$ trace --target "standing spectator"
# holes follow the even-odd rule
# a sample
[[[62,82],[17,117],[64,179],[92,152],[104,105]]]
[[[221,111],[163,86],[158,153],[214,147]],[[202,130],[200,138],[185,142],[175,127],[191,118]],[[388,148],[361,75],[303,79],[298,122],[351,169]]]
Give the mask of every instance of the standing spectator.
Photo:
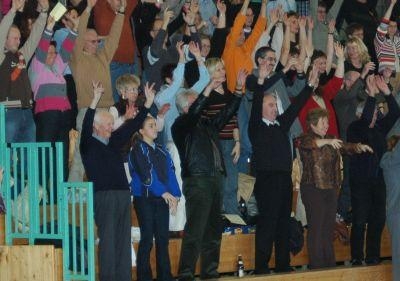
[[[336,0],[331,8],[327,11],[328,9],[327,4],[322,0],[311,0],[310,4],[311,16],[314,22],[314,27],[313,31],[316,36],[313,37],[313,45],[316,50],[326,51],[327,47],[328,37],[331,31],[329,30],[328,23],[332,20],[336,20],[338,14],[341,6],[344,0]]]
[[[346,42],[345,53],[345,67],[344,71],[346,72],[352,70],[357,72],[362,73],[364,66],[371,61],[370,55],[369,55],[367,47],[359,37],[354,36]],[[375,69],[370,69],[373,70]]]
[[[235,21],[230,33],[227,38],[225,48],[222,57],[225,63],[227,82],[227,87],[229,91],[234,92],[235,90],[236,76],[240,69],[244,69],[249,73],[253,70],[252,53],[260,37],[266,26],[266,10],[267,0],[262,0],[262,4],[260,14],[250,36],[246,40],[243,28],[243,26],[246,20],[246,13],[250,0],[245,0],[242,6],[240,13],[236,16]]]
[[[6,142],[35,142],[35,126],[32,111],[32,91],[27,70],[27,64],[32,57],[38,44],[46,24],[47,14],[49,6],[48,0],[42,0],[39,2],[41,9],[39,17],[35,22],[32,28],[32,31],[28,39],[21,48],[19,48],[21,36],[20,30],[12,23],[17,11],[23,9],[25,1],[21,0],[13,0],[11,9],[3,19],[0,24],[0,45],[5,51],[0,51],[0,80],[2,84],[2,89],[0,93],[0,101],[13,101],[21,103],[17,107],[8,109],[5,115],[6,119],[5,129],[6,135]]]
[[[134,74],[138,75],[139,69],[135,39],[130,21],[130,17],[137,4],[137,0],[127,0],[125,11],[124,11],[127,15],[124,19],[122,29],[123,36],[120,37],[117,48],[110,64],[111,86],[113,90],[113,98],[116,103],[120,97],[115,86],[116,80],[119,77],[124,74]],[[120,4],[121,0],[99,0],[94,7],[94,22],[97,33],[101,36],[107,36],[110,32],[113,23],[115,18],[119,12]]]
[[[386,187],[386,212],[388,228],[391,236],[392,256],[392,263],[393,281],[400,281],[400,240],[398,239],[400,236],[400,208],[399,210],[400,202],[400,188],[399,184],[400,166],[400,143],[399,145],[400,135],[393,135],[388,140],[388,151],[383,156],[380,165],[383,171]]]
[[[119,11],[116,16],[113,23],[108,36],[104,41],[104,47],[99,49],[99,38],[95,30],[87,28],[88,20],[92,9],[98,0],[88,0],[86,8],[80,17],[78,29],[78,35],[73,53],[71,59],[71,68],[76,86],[78,107],[79,109],[77,119],[77,130],[81,132],[81,124],[87,108],[90,104],[90,97],[92,90],[91,81],[102,81],[105,93],[102,99],[99,103],[98,107],[105,108],[109,108],[113,103],[110,70],[109,65],[117,48],[123,24],[126,3],[125,0],[121,0]],[[83,178],[84,171],[79,150],[79,141],[77,141],[69,176],[69,181],[81,181]]]
[[[286,109],[284,113],[278,116],[277,99],[271,94],[264,95],[262,86],[267,75],[266,66],[260,66],[258,81],[259,86],[254,94],[253,104],[250,118],[248,131],[253,150],[253,159],[256,170],[256,180],[254,188],[254,192],[259,212],[255,242],[255,274],[262,274],[271,273],[268,264],[271,256],[273,243],[275,247],[275,272],[283,272],[290,271],[289,240],[289,225],[293,189],[291,176],[292,166],[292,151],[288,136],[288,133],[300,110],[310,96],[314,87],[318,82],[318,72],[315,66],[311,74],[308,84],[290,106]]]
[[[181,162],[183,185],[183,190],[186,200],[186,211],[187,219],[184,231],[185,234],[182,241],[178,280],[193,280],[197,260],[200,253],[201,261],[200,279],[216,278],[220,277],[217,271],[219,265],[220,249],[222,235],[221,228],[222,224],[221,211],[222,177],[225,173],[222,154],[219,144],[218,133],[234,115],[240,105],[241,91],[235,92],[234,97],[228,105],[211,119],[201,118],[202,110],[206,108],[209,95],[222,81],[214,79],[199,96],[188,91],[181,93],[177,98],[177,106],[181,116],[177,118],[172,128],[172,135],[180,156]],[[242,70],[238,75],[236,88],[241,89],[244,85],[246,74]]]
[[[36,134],[36,140],[39,142],[63,142],[64,168],[64,176],[66,180],[68,173],[69,132],[71,128],[70,120],[71,110],[71,105],[67,96],[66,82],[63,75],[69,61],[74,45],[77,34],[77,26],[78,22],[76,20],[73,30],[70,30],[69,34],[63,42],[59,52],[57,54],[55,43],[51,39],[55,22],[53,18],[49,16],[46,28],[44,32],[29,69],[29,76],[34,94],[36,122],[37,127]]]
[[[369,265],[374,265],[380,263],[380,250],[381,236],[385,222],[385,184],[379,162],[386,150],[386,142],[385,137],[393,125],[400,116],[400,109],[396,102],[383,78],[378,76],[374,79],[372,76],[367,79],[367,89],[369,96],[363,108],[361,104],[356,110],[363,115],[357,120],[350,124],[347,131],[347,141],[356,143],[361,142],[367,144],[373,149],[374,153],[357,155],[353,156],[350,160],[350,179],[352,212],[353,216],[351,236],[351,253],[353,265],[361,265],[364,258],[364,239],[366,231],[365,263]],[[374,97],[380,91],[382,91],[388,104],[389,112],[385,117],[378,119],[378,110],[375,105],[376,101]]]
[[[307,218],[308,231],[307,234],[307,243],[309,262],[309,267],[312,269],[336,266],[336,262],[334,248],[333,244],[336,212],[337,192],[341,184],[341,177],[340,154],[349,154],[365,152],[373,152],[369,146],[360,144],[343,143],[341,140],[327,134],[329,125],[328,116],[329,114],[327,110],[320,108],[316,108],[309,111],[307,115],[307,120],[308,132],[299,138],[298,145],[303,169],[301,181],[300,185],[301,189],[301,199],[304,204]]]
[[[149,115],[144,121],[138,133],[134,134],[134,142],[129,155],[130,171],[133,179],[131,183],[134,200],[134,204],[138,217],[140,229],[140,240],[137,255],[137,276],[138,280],[152,280],[150,264],[150,252],[153,245],[153,237],[155,238],[156,254],[157,280],[172,280],[168,249],[169,237],[169,210],[175,215],[181,193],[174,171],[174,166],[171,158],[167,150],[154,142],[157,136],[156,120]]]
[[[133,133],[137,132],[143,123],[153,102],[154,94],[151,87],[145,87],[146,103],[135,118],[128,121],[117,130],[113,131],[113,117],[109,112],[102,110],[96,110],[97,105],[105,90],[99,82],[93,82],[93,88],[94,96],[90,106],[86,111],[82,126],[80,149],[84,166],[87,174],[88,180],[93,182],[94,188],[94,213],[100,241],[98,254],[99,276],[100,281],[132,281],[131,244],[131,208],[129,184],[126,177],[121,149],[126,145]]]

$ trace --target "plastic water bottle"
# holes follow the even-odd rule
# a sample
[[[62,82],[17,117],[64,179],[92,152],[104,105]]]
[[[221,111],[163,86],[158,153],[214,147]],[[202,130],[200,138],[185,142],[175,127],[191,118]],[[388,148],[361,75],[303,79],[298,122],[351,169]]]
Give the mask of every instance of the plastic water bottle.
[[[237,274],[239,278],[244,277],[244,265],[243,261],[242,256],[243,255],[239,254],[237,260]]]

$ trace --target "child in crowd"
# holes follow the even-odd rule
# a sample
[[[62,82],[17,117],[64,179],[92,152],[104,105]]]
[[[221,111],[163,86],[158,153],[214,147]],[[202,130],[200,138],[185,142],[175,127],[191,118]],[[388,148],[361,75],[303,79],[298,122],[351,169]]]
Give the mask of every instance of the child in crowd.
[[[140,228],[140,233],[141,237],[137,255],[137,274],[138,280],[152,280],[150,264],[150,253],[153,243],[153,237],[155,238],[157,270],[157,279],[162,280],[172,280],[168,250],[169,236],[169,209],[173,215],[176,212],[177,206],[181,193],[175,176],[173,163],[167,150],[154,142],[157,137],[156,121],[152,116],[147,116],[142,125],[141,129],[133,136],[133,144],[129,156],[129,165],[132,178],[131,185],[134,202]]]

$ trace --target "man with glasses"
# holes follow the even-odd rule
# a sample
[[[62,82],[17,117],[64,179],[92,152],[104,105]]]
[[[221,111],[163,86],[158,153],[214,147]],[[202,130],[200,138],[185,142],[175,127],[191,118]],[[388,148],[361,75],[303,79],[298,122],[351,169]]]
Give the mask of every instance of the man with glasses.
[[[125,11],[126,1],[122,0],[107,38],[104,39],[104,48],[99,48],[99,37],[97,33],[94,29],[88,29],[87,24],[92,9],[98,0],[88,0],[87,7],[80,17],[78,29],[78,35],[73,53],[71,59],[71,69],[76,84],[78,108],[77,125],[77,130],[81,132],[82,123],[87,107],[90,105],[93,91],[92,81],[102,81],[104,89],[104,95],[98,105],[99,108],[109,108],[113,103],[110,69],[109,66],[117,48],[122,29]],[[79,146],[79,138],[76,143],[74,156],[69,176],[69,181],[82,181],[84,171],[80,155]]]

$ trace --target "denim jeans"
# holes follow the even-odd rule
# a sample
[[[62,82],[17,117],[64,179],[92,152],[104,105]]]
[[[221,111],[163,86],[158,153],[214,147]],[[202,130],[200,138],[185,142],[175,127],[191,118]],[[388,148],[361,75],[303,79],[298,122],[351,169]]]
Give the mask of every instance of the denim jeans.
[[[222,193],[223,201],[223,208],[225,213],[230,214],[240,214],[238,207],[237,193],[238,187],[238,165],[233,163],[233,157],[231,154],[233,149],[235,145],[235,141],[233,140],[220,140],[220,142],[224,163],[226,171],[226,176],[223,180],[223,195]]]
[[[150,252],[153,246],[153,237],[155,238],[156,256],[157,280],[164,281],[172,280],[168,248],[169,234],[169,210],[168,205],[162,197],[148,197],[142,196],[140,197],[135,197],[134,205],[136,210],[137,215],[140,228],[140,239],[137,256],[137,277],[138,281],[149,281],[153,280],[150,265]]]
[[[252,93],[246,91],[246,95],[242,99],[237,115],[238,115],[238,127],[239,127],[241,147],[240,156],[238,163],[238,172],[249,174],[249,164],[248,159],[250,159],[252,152],[252,148],[251,143],[248,136],[248,126],[250,115],[252,103]]]
[[[138,64],[136,63],[132,64],[115,62],[111,62],[110,65],[111,80],[113,92],[113,98],[115,102],[118,102],[120,97],[116,88],[116,82],[117,78],[124,74],[133,74],[138,75]]]
[[[6,120],[5,124],[6,128],[6,142],[8,143],[31,142],[35,142],[35,131],[36,129],[33,117],[32,109],[24,109],[16,108],[14,109],[7,109],[5,115]]]

